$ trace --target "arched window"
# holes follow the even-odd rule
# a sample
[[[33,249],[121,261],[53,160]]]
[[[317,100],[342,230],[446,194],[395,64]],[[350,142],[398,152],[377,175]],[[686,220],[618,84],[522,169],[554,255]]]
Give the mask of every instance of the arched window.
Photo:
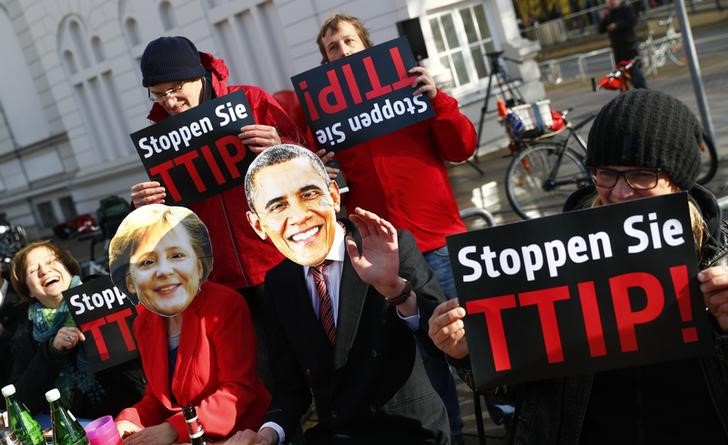
[[[224,58],[231,71],[231,78],[241,83],[258,85],[269,91],[274,91],[285,88],[290,88],[290,81],[288,75],[292,70],[291,62],[287,56],[289,48],[283,37],[282,24],[277,9],[272,0],[252,0],[245,2],[231,0],[207,0],[208,9],[207,14],[212,24],[216,37],[215,41],[222,47],[220,57]]]
[[[137,21],[133,18],[127,18],[125,25],[124,30],[130,45],[133,47],[141,44],[141,40],[138,27]]]
[[[176,21],[173,12],[174,12],[170,3],[166,1],[162,1],[159,5],[159,13],[162,26],[165,31],[169,31],[176,26]]]
[[[99,37],[89,38],[84,22],[81,18],[73,15],[65,18],[60,25],[58,48],[73,91],[73,95],[82,116],[80,125],[84,127],[91,147],[101,162],[113,160],[130,154],[128,139],[129,132],[122,108],[118,106],[119,97],[110,66],[104,60],[103,49]]]
[[[94,57],[95,62],[99,63],[104,61],[105,57],[101,40],[98,36],[94,36],[91,40],[91,46]]]

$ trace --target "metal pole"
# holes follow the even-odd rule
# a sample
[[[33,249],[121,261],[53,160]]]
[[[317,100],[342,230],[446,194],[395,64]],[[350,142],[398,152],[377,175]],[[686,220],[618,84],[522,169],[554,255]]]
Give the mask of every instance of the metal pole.
[[[705,132],[710,139],[715,141],[714,132],[709,107],[703,86],[700,68],[695,47],[691,28],[689,22],[684,0],[675,0],[676,14],[679,20],[683,43],[689,66],[698,107]]]

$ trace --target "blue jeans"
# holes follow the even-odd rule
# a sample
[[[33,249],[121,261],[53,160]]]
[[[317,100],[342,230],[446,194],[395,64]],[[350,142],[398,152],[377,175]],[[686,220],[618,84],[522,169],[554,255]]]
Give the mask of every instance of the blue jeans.
[[[447,246],[442,247],[423,254],[425,259],[433,271],[447,299],[455,298],[457,294]]]

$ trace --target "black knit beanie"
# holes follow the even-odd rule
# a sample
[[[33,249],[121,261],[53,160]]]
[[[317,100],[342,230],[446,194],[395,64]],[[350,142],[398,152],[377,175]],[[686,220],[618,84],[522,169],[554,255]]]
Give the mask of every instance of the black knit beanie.
[[[607,166],[628,166],[658,168],[664,171],[674,184],[683,190],[689,190],[694,185],[700,167],[699,152],[699,145],[702,141],[702,128],[694,114],[681,102],[673,97],[655,90],[635,89],[619,95],[613,99],[600,110],[589,132],[586,165],[590,167]]]
[[[195,46],[189,39],[179,36],[174,37],[161,37],[150,42],[147,46],[142,56],[140,65],[143,77],[143,86],[147,87],[166,82],[190,80],[203,77],[205,70],[201,63],[199,54]]]

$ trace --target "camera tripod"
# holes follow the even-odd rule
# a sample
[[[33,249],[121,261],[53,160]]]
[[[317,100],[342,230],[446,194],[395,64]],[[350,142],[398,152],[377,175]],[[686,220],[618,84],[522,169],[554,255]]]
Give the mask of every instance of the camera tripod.
[[[494,81],[500,86],[504,86],[508,97],[505,101],[508,107],[525,103],[521,93],[512,81],[501,65],[500,59],[520,64],[518,60],[502,56],[503,51],[494,52],[486,53],[491,67],[486,95],[481,110],[477,133],[477,137],[476,152],[474,157],[477,163],[478,157],[477,149],[479,149],[486,112],[487,113],[493,87]],[[482,175],[484,173],[479,169],[477,169]]]

